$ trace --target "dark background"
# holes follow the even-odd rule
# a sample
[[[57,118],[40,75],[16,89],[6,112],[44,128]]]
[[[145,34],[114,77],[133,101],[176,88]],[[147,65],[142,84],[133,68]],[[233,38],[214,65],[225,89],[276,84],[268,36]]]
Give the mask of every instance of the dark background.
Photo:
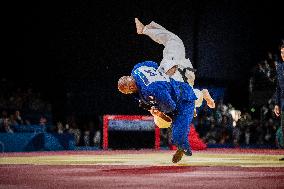
[[[226,100],[238,108],[246,107],[248,103],[248,79],[252,68],[265,56],[267,51],[278,52],[277,48],[284,33],[283,28],[283,7],[279,1],[248,2],[244,1],[222,0],[208,1],[204,0],[172,1],[106,1],[54,2],[49,1],[32,3],[10,4],[5,7],[4,20],[5,26],[4,45],[4,59],[1,73],[1,77],[15,82],[20,86],[31,85],[42,93],[44,98],[52,103],[54,116],[59,119],[70,113],[93,116],[108,114],[131,114],[144,113],[130,97],[120,94],[117,90],[117,79],[123,75],[129,75],[133,66],[140,61],[147,60],[161,61],[163,46],[155,43],[149,37],[137,35],[133,17],[137,17],[146,24],[153,20],[179,36],[185,43],[187,56],[192,60],[194,67],[198,69],[196,85],[203,86],[214,86],[226,88],[227,96]]]

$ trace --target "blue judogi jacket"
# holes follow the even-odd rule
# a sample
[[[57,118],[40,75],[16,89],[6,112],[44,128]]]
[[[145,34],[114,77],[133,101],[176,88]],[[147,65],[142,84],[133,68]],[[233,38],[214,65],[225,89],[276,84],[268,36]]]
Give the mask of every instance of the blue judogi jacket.
[[[275,94],[275,103],[280,106],[281,104],[281,99],[283,102],[284,98],[284,62],[278,62],[276,65],[277,77],[278,83]],[[283,104],[282,105],[283,107]]]
[[[167,113],[172,112],[176,109],[177,103],[181,103],[184,100],[191,101],[197,99],[192,88],[187,84],[183,82],[179,82],[169,78],[168,76],[161,72],[157,71],[158,67],[158,64],[152,61],[146,61],[136,64],[131,73],[135,80],[137,85],[140,98],[145,101],[154,101],[160,111]]]

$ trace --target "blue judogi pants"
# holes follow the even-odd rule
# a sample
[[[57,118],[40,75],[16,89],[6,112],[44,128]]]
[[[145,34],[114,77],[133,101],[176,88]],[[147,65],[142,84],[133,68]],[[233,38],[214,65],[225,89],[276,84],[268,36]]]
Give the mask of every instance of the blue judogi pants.
[[[195,106],[194,101],[182,101],[181,103],[177,103],[177,111],[178,113],[173,117],[172,130],[172,143],[176,145],[179,149],[187,150],[190,146],[189,145],[188,135],[190,130],[190,127],[189,126],[193,118],[194,112],[194,108]]]

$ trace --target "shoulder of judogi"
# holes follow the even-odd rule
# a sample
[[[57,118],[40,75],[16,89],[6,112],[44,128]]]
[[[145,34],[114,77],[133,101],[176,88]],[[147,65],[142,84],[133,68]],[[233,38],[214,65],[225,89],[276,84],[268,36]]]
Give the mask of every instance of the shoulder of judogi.
[[[136,69],[140,69],[139,68],[144,66],[145,67],[152,67],[156,69],[158,68],[158,64],[156,62],[150,61],[143,61],[145,62],[141,62],[135,65],[132,71],[132,74]]]

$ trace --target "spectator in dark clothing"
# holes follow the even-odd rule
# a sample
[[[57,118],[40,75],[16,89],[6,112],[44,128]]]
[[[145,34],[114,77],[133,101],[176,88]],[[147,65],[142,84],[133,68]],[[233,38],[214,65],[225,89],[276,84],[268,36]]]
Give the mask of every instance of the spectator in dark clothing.
[[[275,95],[275,103],[274,112],[277,117],[279,117],[281,114],[281,123],[279,128],[281,133],[281,129],[282,131],[282,136],[283,136],[284,118],[284,61],[284,42],[283,40],[280,49],[282,61],[278,61],[276,65],[277,76],[278,82]],[[279,143],[282,148],[284,147],[283,141],[283,137],[282,139],[282,143],[281,140]]]
[[[16,110],[14,116],[14,121],[19,125],[23,125],[24,122],[23,121],[19,110]]]
[[[282,44],[280,48],[281,55],[282,61],[279,61],[276,65],[277,77],[278,81],[278,85],[276,89],[275,99],[276,103],[274,110],[274,111],[277,117],[281,115],[281,123],[278,131],[276,132],[280,135],[282,134],[282,142],[280,136],[279,138],[278,143],[279,147],[284,147],[283,140],[284,128],[283,130],[284,124],[284,62],[284,42],[282,39]],[[279,159],[283,162],[284,158]],[[281,113],[280,112],[281,110]]]

